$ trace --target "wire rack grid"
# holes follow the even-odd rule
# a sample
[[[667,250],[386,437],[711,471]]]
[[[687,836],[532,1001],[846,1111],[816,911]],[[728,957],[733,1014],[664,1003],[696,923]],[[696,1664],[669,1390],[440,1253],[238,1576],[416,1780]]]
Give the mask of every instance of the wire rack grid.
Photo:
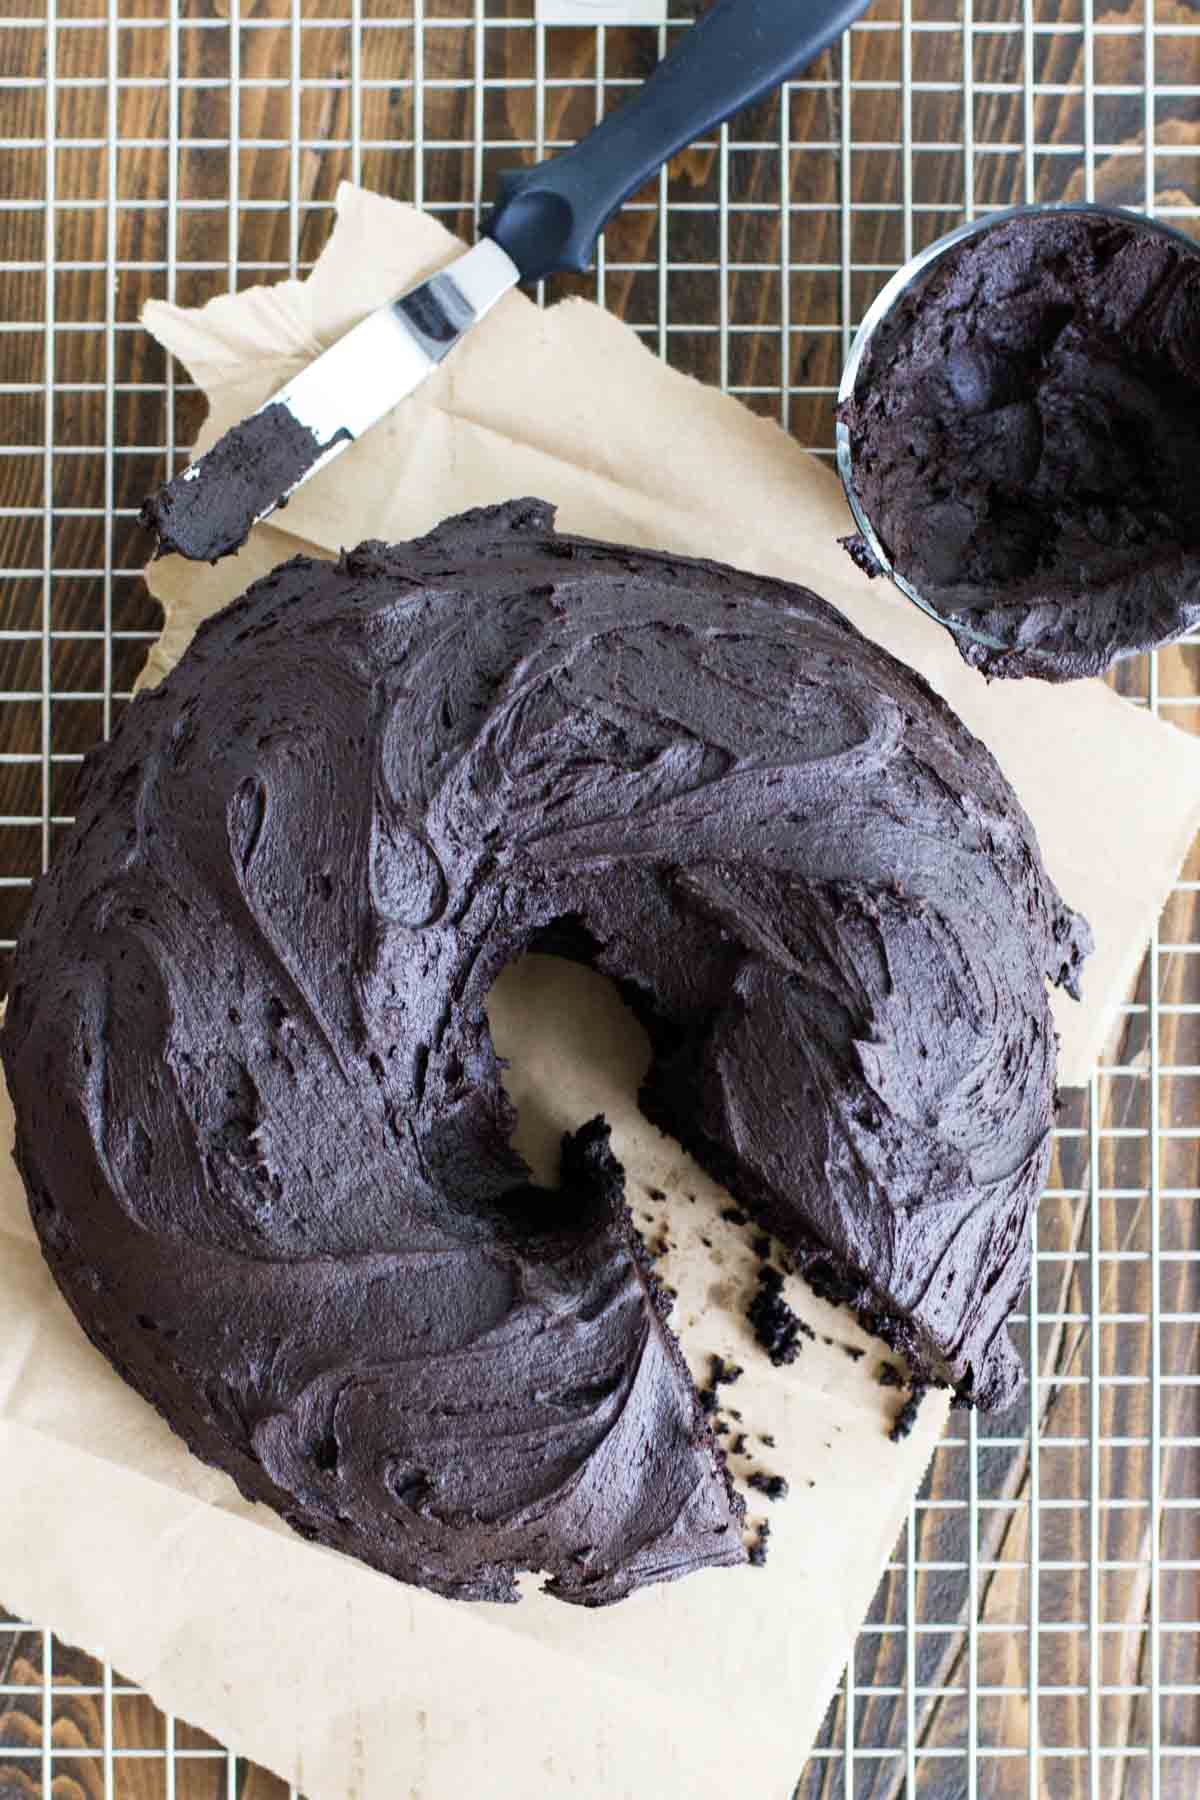
[[[0,955],[7,961],[33,879],[55,850],[81,754],[118,719],[158,620],[139,576],[146,548],[133,523],[140,497],[184,460],[202,411],[198,395],[138,328],[140,305],[155,294],[189,303],[308,270],[329,230],[337,182],[344,177],[417,202],[469,236],[499,168],[573,140],[638,81],[695,9],[675,1],[666,27],[546,28],[529,0],[56,0],[0,0],[0,567],[4,568],[0,699]],[[1087,1091],[1064,1096],[1050,1181],[1035,1226],[1035,1281],[1016,1330],[1037,1373],[1019,1407],[998,1418],[953,1415],[795,1793],[802,1800],[1106,1797],[1182,1800],[1200,1791],[1200,1606],[1196,1204],[1200,1196],[1200,861],[1194,855],[1169,902],[1113,1040]],[[549,284],[542,299],[580,291],[621,314],[669,362],[729,389],[829,456],[838,370],[870,300],[901,260],[965,218],[1024,199],[1098,198],[1141,206],[1200,236],[1200,17],[1186,0],[878,0],[858,26],[780,94],[680,157],[612,223],[591,277]],[[0,1792],[72,1800],[279,1796],[295,1792],[154,1706],[103,1663],[0,1612]],[[1186,730],[1200,731],[1200,639],[1121,666],[1115,686]]]

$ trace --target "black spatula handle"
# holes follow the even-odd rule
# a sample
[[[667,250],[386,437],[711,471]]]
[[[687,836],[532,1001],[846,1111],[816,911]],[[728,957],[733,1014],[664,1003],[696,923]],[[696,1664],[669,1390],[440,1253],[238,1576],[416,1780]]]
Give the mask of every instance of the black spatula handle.
[[[496,207],[483,228],[512,258],[527,281],[561,270],[587,270],[600,234],[610,216],[676,152],[780,84],[836,39],[865,8],[868,0],[718,0],[678,41],[635,95],[571,148],[539,164],[501,176]]]

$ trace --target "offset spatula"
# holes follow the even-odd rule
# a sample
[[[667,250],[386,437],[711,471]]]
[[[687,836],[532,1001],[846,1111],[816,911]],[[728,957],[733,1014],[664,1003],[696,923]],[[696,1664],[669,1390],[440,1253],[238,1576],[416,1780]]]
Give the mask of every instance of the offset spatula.
[[[254,524],[283,504],[298,487],[410,394],[502,296],[520,282],[589,267],[599,235],[610,216],[675,153],[788,78],[840,35],[865,8],[866,0],[719,0],[686,32],[634,96],[573,147],[535,166],[505,175],[481,241],[433,277],[369,315],[255,413],[145,503],[140,518],[157,535],[159,555],[174,551],[194,560],[215,561],[240,547]]]

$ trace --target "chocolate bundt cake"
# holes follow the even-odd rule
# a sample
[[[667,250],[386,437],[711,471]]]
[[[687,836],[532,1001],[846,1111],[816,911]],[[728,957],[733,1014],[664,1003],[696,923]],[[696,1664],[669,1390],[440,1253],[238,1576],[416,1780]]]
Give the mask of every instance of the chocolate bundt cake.
[[[538,1190],[510,1144],[513,1122],[484,1009],[498,971],[528,948],[584,959],[616,980],[653,1042],[643,1105],[787,1245],[818,1287],[850,1301],[929,1378],[988,1408],[1010,1399],[1020,1375],[1004,1324],[1028,1276],[1029,1221],[1047,1165],[1056,1062],[1046,980],[1073,987],[1089,933],[1047,878],[1029,822],[990,755],[927,685],[806,590],[713,564],[556,535],[548,506],[528,501],[464,515],[410,545],[365,544],[332,563],[297,557],[205,624],[171,676],[138,699],[85,768],[75,825],[37,892],[19,948],[2,1043],[32,1214],[53,1274],[92,1341],[200,1455],[307,1535],[405,1580],[460,1598],[512,1600],[519,1570],[543,1570],[560,1599],[596,1605],[704,1565],[743,1562],[740,1511],[631,1221],[603,1122],[590,1121],[564,1143],[560,1190]]]

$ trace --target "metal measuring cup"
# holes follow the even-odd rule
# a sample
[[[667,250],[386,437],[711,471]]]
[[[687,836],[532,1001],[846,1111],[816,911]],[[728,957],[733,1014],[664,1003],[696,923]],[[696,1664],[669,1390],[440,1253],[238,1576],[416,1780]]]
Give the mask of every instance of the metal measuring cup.
[[[1023,660],[1037,659],[1038,647],[999,639],[939,609],[898,570],[875,528],[856,485],[851,431],[843,415],[857,388],[880,328],[898,302],[925,283],[942,260],[961,243],[987,234],[1015,220],[1045,215],[1076,214],[1110,219],[1166,239],[1200,257],[1200,248],[1192,238],[1171,226],[1132,209],[1090,202],[1028,204],[1000,210],[959,226],[922,250],[890,278],[865,314],[842,374],[837,398],[836,455],[838,473],[861,540],[850,552],[871,575],[885,575],[915,605],[954,635],[989,651],[1009,653],[1019,650]]]

